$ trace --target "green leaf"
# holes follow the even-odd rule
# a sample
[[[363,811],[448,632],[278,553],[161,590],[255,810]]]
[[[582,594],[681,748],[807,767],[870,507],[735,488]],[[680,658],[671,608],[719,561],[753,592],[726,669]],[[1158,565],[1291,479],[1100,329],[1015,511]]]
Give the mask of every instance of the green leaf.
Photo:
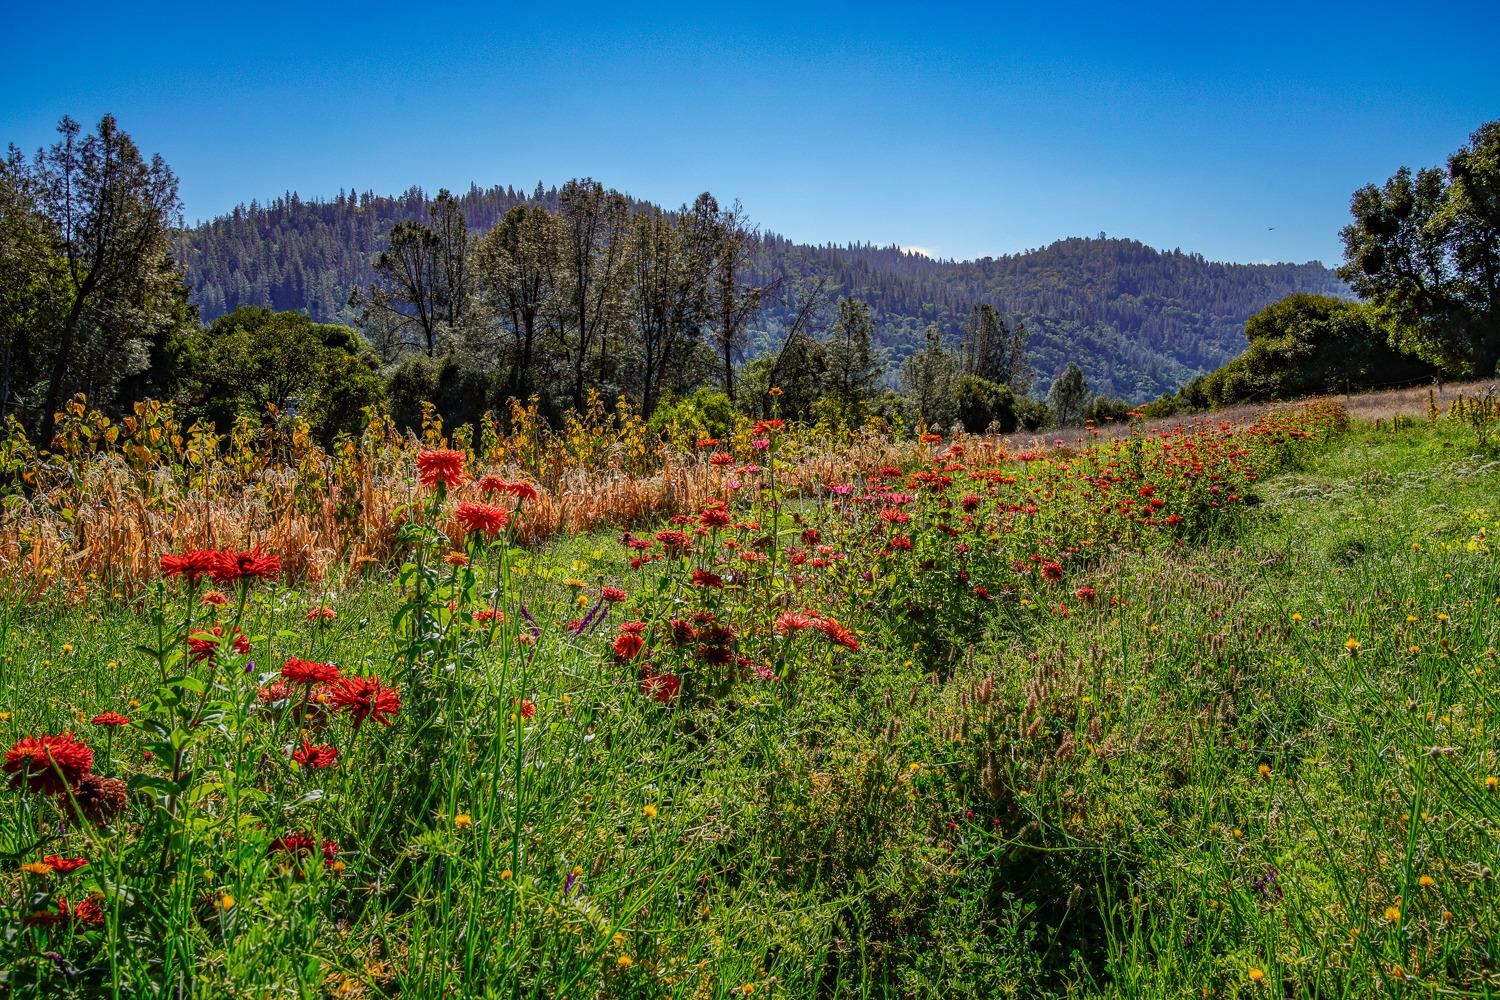
[[[189,676],[178,676],[170,678],[163,682],[163,688],[181,689],[196,694],[204,694],[207,689],[203,681]]]

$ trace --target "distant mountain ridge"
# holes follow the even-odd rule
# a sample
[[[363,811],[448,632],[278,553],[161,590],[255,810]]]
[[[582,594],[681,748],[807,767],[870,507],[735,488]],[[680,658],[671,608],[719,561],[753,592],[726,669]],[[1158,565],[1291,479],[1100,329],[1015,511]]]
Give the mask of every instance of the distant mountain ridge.
[[[1103,237],[1063,239],[1036,250],[973,261],[942,261],[896,247],[807,245],[763,233],[752,267],[757,282],[779,278],[788,290],[822,278],[830,298],[851,294],[870,302],[876,317],[876,339],[894,368],[921,343],[925,327],[934,322],[954,344],[974,303],[990,302],[1011,322],[1020,319],[1032,332],[1030,357],[1042,388],[1072,359],[1081,365],[1095,390],[1139,402],[1171,390],[1239,354],[1245,348],[1244,323],[1257,310],[1296,291],[1348,297],[1348,288],[1320,263],[1237,264],[1212,262],[1180,250],[1159,251],[1132,240]],[[265,205],[253,203],[185,230],[180,251],[194,300],[207,320],[244,304],[305,311],[318,321],[352,322],[349,293],[374,279],[371,261],[397,221],[427,219],[428,196],[414,187],[398,196],[344,193],[332,199],[303,199],[292,192]],[[471,188],[458,196],[472,233],[486,233],[512,206],[531,201],[556,209],[557,189],[539,186],[529,194],[512,187]],[[767,303],[752,329],[750,355],[778,346],[796,307],[790,295]]]

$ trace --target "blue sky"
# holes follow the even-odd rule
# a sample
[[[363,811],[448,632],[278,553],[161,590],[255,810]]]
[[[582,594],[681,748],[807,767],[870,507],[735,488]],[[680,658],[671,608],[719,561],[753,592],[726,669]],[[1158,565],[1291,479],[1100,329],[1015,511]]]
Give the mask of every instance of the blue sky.
[[[677,205],[703,190],[742,201],[753,222],[801,241],[895,243],[958,259],[1012,252],[1099,231],[1226,260],[1340,260],[1339,232],[1353,188],[1407,165],[1440,164],[1480,122],[1500,116],[1500,3],[1163,5],[1077,2],[1070,5],[548,5],[186,5],[68,4],[63,27],[53,5],[21,0],[0,13],[0,140],[35,149],[65,112],[89,124],[112,111],[146,151],[160,152],[178,173],[190,221],[289,190],[320,197],[353,187],[381,192],[500,183],[526,187],[590,175],[641,198]]]

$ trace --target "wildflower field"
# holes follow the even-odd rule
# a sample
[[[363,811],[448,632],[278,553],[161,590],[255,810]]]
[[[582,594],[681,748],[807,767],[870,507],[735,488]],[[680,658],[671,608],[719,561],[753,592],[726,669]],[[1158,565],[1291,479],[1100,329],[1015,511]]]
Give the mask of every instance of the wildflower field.
[[[984,437],[835,440],[773,420],[746,422],[722,440],[688,435],[649,447],[638,420],[599,409],[551,435],[520,410],[508,423],[403,441],[385,425],[325,452],[291,424],[204,432],[147,405],[121,426],[75,402],[51,455],[34,454],[16,434],[1,446],[0,576],[0,981],[10,996],[469,997],[1500,996],[1500,663],[1500,462],[1473,409],[1355,424],[1334,400],[1279,406],[1232,423],[1208,419],[1015,451]]]

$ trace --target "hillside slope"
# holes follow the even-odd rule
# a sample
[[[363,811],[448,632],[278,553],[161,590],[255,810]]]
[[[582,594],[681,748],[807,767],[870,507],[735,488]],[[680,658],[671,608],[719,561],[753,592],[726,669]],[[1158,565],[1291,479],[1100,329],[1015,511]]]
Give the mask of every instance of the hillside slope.
[[[1216,263],[1178,250],[1161,252],[1135,241],[1102,237],[1066,239],[1029,252],[962,262],[936,260],[895,247],[802,245],[765,233],[754,263],[759,279],[782,278],[784,289],[805,287],[807,279],[824,279],[830,300],[849,293],[869,301],[877,315],[877,341],[895,367],[920,343],[925,326],[935,322],[955,343],[972,305],[987,301],[1033,330],[1032,359],[1043,387],[1071,360],[1079,361],[1096,389],[1138,401],[1175,389],[1196,374],[1213,369],[1244,349],[1243,322],[1261,307],[1295,292],[1346,295],[1347,288],[1319,263],[1254,265]],[[349,293],[373,280],[370,262],[396,221],[427,218],[427,196],[415,187],[396,197],[342,194],[331,200],[305,200],[292,193],[264,205],[253,203],[187,230],[181,250],[195,301],[208,319],[245,304],[304,310],[320,321],[350,321]],[[459,199],[473,233],[486,232],[510,207],[530,199],[555,208],[557,190],[538,188],[530,194],[499,186],[464,192]],[[767,304],[752,332],[751,354],[779,344],[796,306],[790,293]]]

